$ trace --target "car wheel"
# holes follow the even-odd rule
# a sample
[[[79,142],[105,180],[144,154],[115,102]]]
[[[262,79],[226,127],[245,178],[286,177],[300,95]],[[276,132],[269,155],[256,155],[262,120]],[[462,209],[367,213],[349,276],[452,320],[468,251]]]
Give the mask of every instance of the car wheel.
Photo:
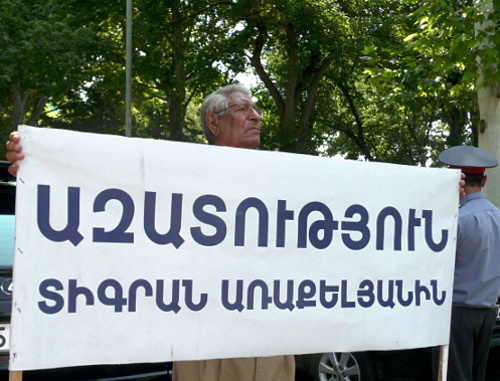
[[[296,380],[301,381],[378,381],[376,368],[369,352],[355,352],[351,353],[329,352],[330,353],[303,355],[296,356],[296,363],[297,367]]]
[[[321,356],[318,368],[319,380],[324,381],[377,381],[376,370],[370,358],[369,354],[365,353],[337,352],[331,352],[329,353],[325,353]]]

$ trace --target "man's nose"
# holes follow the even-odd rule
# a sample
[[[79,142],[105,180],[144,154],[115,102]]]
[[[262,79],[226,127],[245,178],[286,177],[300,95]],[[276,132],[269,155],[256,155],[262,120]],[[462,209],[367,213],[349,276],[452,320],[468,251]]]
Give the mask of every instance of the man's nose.
[[[253,119],[257,119],[261,120],[263,118],[261,114],[260,114],[256,108],[252,108],[249,114],[250,118]]]

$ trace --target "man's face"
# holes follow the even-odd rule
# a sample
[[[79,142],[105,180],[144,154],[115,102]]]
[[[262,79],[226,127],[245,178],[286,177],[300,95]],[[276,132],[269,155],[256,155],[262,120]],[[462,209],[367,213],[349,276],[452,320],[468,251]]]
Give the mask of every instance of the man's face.
[[[262,117],[258,114],[256,110],[252,108],[247,112],[242,111],[237,107],[230,107],[232,106],[245,103],[253,106],[254,103],[249,96],[239,92],[235,92],[228,95],[228,104],[230,108],[227,112],[220,115],[210,114],[209,126],[214,136],[214,141],[215,145],[243,148],[258,149],[260,142],[260,133]]]

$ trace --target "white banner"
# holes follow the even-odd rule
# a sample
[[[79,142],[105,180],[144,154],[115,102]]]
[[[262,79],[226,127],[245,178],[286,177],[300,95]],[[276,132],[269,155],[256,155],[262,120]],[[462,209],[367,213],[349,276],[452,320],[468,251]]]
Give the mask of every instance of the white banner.
[[[11,340],[11,371],[95,364],[150,362],[344,351],[403,349],[448,344],[457,216],[459,171],[339,160],[292,154],[81,133],[21,126],[20,131],[25,156],[17,176],[16,245]]]

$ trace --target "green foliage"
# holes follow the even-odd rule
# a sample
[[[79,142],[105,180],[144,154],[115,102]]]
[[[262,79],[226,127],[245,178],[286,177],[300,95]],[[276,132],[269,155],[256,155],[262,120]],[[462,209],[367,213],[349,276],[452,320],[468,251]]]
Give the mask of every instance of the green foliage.
[[[0,4],[2,10],[0,24],[0,49],[2,53],[0,60],[1,73],[0,78],[0,84],[3,94],[9,94],[14,86],[19,86],[24,91],[39,94],[53,94],[58,97],[66,90],[78,84],[81,79],[80,73],[91,63],[89,59],[94,41],[93,24],[81,25],[75,14],[68,13],[67,4],[52,0],[30,1],[7,1],[3,0]],[[6,97],[2,97],[2,107],[6,108],[13,105],[6,103]]]
[[[475,87],[474,61],[463,55],[465,45],[473,43],[458,35],[465,29],[474,30],[470,19],[454,20],[450,15],[449,2],[426,2],[432,9],[424,7],[417,8],[417,3],[409,1],[406,5],[402,3],[392,12],[390,21],[383,24],[394,26],[384,40],[375,39],[372,44],[366,46],[363,53],[364,67],[364,74],[368,76],[368,83],[374,87],[378,99],[383,101],[380,105],[380,111],[386,110],[400,117],[392,119],[390,129],[397,125],[400,130],[402,139],[407,133],[406,142],[400,156],[388,160],[399,162],[408,162],[408,155],[413,157],[412,163],[419,163],[424,166],[426,161],[434,159],[445,144],[454,145],[466,143],[477,122],[474,118],[477,113],[477,95]],[[431,21],[451,22],[430,34],[426,28]],[[432,8],[440,6],[447,8],[439,10]],[[410,120],[413,127],[408,129]],[[391,141],[399,141],[391,136]],[[377,153],[377,157],[382,160],[381,155]],[[462,49],[462,56],[458,53]]]
[[[327,71],[344,60],[348,61],[351,53],[356,50],[358,39],[352,39],[353,27],[349,12],[356,13],[357,1],[347,6],[334,1],[267,1],[238,1],[233,8],[233,17],[244,24],[245,28],[233,37],[242,49],[246,49],[249,60],[276,105],[275,109],[279,119],[276,124],[268,124],[267,128],[275,130],[269,135],[277,139],[277,145],[264,138],[264,143],[268,146],[274,146],[281,150],[304,153],[316,153],[318,146],[317,134],[314,130],[312,121],[318,89]]]
[[[498,35],[495,31],[494,11],[483,6],[487,2],[430,0],[425,2],[413,0],[240,0],[236,1],[204,0],[135,0],[133,15],[133,136],[200,142],[204,141],[198,119],[198,111],[204,96],[222,85],[234,81],[238,74],[252,70],[260,81],[254,90],[264,114],[261,148],[426,166],[446,146],[471,141],[477,120],[477,82],[479,73],[489,83],[498,83]],[[19,123],[115,134],[124,134],[125,54],[125,3],[111,0],[0,0],[0,131],[4,136]],[[475,25],[482,22],[485,26],[475,32]]]
[[[4,136],[23,123],[37,125],[47,109],[56,107],[65,100],[68,92],[75,91],[85,79],[85,73],[92,65],[93,60],[92,56],[95,49],[95,25],[90,19],[82,20],[74,8],[75,2],[71,1],[39,0],[35,1],[1,0],[0,25],[0,105],[0,131]]]
[[[462,71],[467,83],[477,82],[478,76],[482,75],[485,81],[482,85],[500,82],[500,75],[498,71],[500,36],[495,30],[498,19],[498,8],[494,9],[493,1],[487,0],[472,1],[474,0],[454,0],[452,1],[434,1],[426,2],[415,11],[416,22],[421,30],[412,37],[411,42],[415,49],[423,52],[434,59],[436,70],[445,73],[449,70],[457,69]],[[462,89],[454,89],[458,91]]]
[[[225,82],[227,76],[216,64],[233,52],[224,50],[227,30],[230,26],[224,23],[220,8],[205,0],[181,1],[167,1],[145,0],[136,3],[134,25],[135,54],[134,58],[136,75],[135,90],[141,96],[135,98],[136,104],[143,111],[141,123],[144,130],[150,129],[150,134],[156,138],[166,138],[176,140],[198,140],[202,130],[187,126],[187,112],[192,100],[202,94],[206,94]]]

